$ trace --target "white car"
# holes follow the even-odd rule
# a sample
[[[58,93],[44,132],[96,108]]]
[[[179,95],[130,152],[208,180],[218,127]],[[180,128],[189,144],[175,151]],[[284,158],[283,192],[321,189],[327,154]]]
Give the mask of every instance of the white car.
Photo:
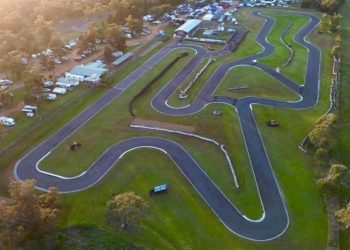
[[[44,95],[44,99],[51,101],[53,101],[57,99],[57,95],[53,93],[47,93]]]
[[[0,124],[2,124],[6,126],[14,126],[15,124],[15,122],[13,118],[2,116],[0,116]]]
[[[13,81],[12,81],[8,79],[0,79],[0,85],[8,85],[13,84]]]
[[[50,87],[54,86],[54,83],[51,81],[47,81],[44,83],[44,87],[47,87],[45,88]]]
[[[124,37],[130,39],[132,39],[134,37],[130,34],[124,34]]]
[[[57,87],[53,89],[52,93],[62,95],[66,94],[67,90],[68,89],[64,88]]]

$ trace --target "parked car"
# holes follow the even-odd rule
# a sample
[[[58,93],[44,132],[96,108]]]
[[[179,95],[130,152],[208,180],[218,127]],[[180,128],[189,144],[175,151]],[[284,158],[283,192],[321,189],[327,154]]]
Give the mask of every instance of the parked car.
[[[7,126],[14,126],[15,124],[15,120],[13,118],[2,116],[0,116],[0,124]]]
[[[12,81],[8,79],[0,79],[0,85],[8,85],[13,84],[13,81]]]
[[[23,111],[27,117],[33,117],[38,111],[38,107],[36,106],[29,105],[25,105],[22,109],[22,113]]]
[[[43,96],[44,99],[46,100],[53,101],[57,99],[57,95],[53,93],[45,93]]]
[[[54,83],[51,81],[46,81],[45,83],[44,81],[44,86],[45,88],[54,86]]]
[[[68,89],[64,88],[57,87],[53,89],[52,93],[62,95],[66,94],[67,90]]]
[[[51,91],[49,88],[42,88],[42,92],[47,93]]]

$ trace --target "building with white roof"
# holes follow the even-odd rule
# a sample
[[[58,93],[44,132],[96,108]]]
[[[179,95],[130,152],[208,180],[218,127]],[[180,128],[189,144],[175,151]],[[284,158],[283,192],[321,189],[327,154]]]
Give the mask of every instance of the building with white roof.
[[[81,65],[73,67],[70,72],[66,72],[65,74],[65,78],[69,81],[70,80],[85,81],[86,78],[90,79],[91,77],[95,79],[99,79],[104,73],[108,71],[105,67],[106,65],[101,62],[102,61],[97,60],[96,62],[92,62],[85,65]]]
[[[199,26],[202,21],[198,19],[191,19],[187,21],[181,26],[175,30],[175,34],[178,36],[183,36],[187,35],[193,30],[197,27]]]

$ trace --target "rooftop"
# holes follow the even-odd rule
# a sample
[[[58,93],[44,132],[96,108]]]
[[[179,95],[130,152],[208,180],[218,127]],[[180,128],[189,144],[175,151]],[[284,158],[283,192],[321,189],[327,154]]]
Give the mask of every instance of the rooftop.
[[[82,76],[89,77],[94,75],[99,77],[108,70],[102,67],[106,66],[105,65],[101,63],[97,62],[95,63],[90,63],[86,65],[80,65],[73,68],[69,73],[71,74],[78,75]]]
[[[127,53],[115,60],[112,64],[116,66],[120,65],[121,64],[130,58],[135,54],[131,52],[129,52]]]
[[[201,20],[197,19],[189,19],[191,20],[186,21],[183,25],[176,29],[175,32],[182,31],[188,33],[198,26],[201,22]]]

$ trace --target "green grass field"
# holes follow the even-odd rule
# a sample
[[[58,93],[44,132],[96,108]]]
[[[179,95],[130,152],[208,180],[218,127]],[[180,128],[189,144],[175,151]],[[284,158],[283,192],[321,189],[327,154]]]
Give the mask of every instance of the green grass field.
[[[281,239],[265,244],[258,244],[247,242],[227,232],[168,158],[161,153],[150,150],[142,150],[129,153],[126,158],[123,158],[103,181],[94,187],[76,194],[66,196],[64,200],[66,211],[62,225],[78,222],[92,222],[103,226],[104,207],[111,194],[132,190],[146,197],[149,188],[163,182],[169,183],[171,191],[168,195],[157,197],[152,201],[152,209],[143,222],[143,229],[135,233],[120,233],[128,240],[160,249],[214,249],[221,246],[230,249],[281,249],[281,245],[285,249],[322,249],[326,239],[326,220],[321,197],[314,187],[314,176],[311,166],[311,159],[301,153],[296,147],[312,126],[313,121],[327,106],[329,86],[325,85],[322,94],[323,103],[315,109],[306,111],[271,110],[264,107],[255,108],[258,121],[273,165],[285,195],[292,222],[288,231]],[[184,64],[176,64],[173,72],[168,73],[145,95],[136,102],[136,113],[138,117],[195,126],[196,132],[218,140],[228,146],[233,159],[235,161],[242,190],[235,191],[224,159],[215,146],[179,136],[160,134],[160,135],[174,140],[185,146],[225,193],[244,213],[253,218],[258,218],[261,212],[254,183],[243,144],[236,115],[230,108],[212,105],[194,117],[168,117],[157,113],[150,108],[149,102],[155,93],[182,68]],[[86,168],[104,149],[124,138],[142,135],[157,135],[147,131],[130,130],[128,126],[131,118],[126,107],[127,100],[141,87],[135,85],[129,89],[127,93],[104,110],[72,138],[78,138],[84,145],[81,151],[67,152],[63,145],[44,164],[49,167],[49,162],[66,162],[62,166],[70,166],[72,171],[82,166]],[[274,115],[282,124],[281,128],[272,131],[264,125],[266,118]],[[220,121],[211,115],[211,111],[218,107],[223,110],[223,117]],[[101,127],[108,117],[110,123]],[[223,126],[225,133],[218,132]],[[325,67],[329,67],[329,63],[325,60]],[[95,141],[89,146],[89,141]],[[299,127],[300,120],[304,121]],[[101,139],[96,141],[97,136]],[[83,152],[88,151],[89,155]]]
[[[84,191],[62,196],[62,226],[78,223],[93,223],[106,228],[104,221],[105,206],[113,193],[132,191],[144,197],[151,202],[151,209],[142,222],[142,228],[132,232],[117,232],[119,237],[156,249],[309,249],[325,249],[327,233],[327,220],[322,198],[314,186],[315,177],[312,166],[312,159],[300,151],[297,146],[313,126],[314,120],[327,110],[329,104],[330,72],[331,66],[328,54],[329,50],[328,38],[315,32],[309,37],[323,48],[321,92],[319,105],[312,109],[296,111],[254,106],[254,112],[274,170],[285,197],[291,221],[290,227],[283,236],[271,242],[255,243],[240,238],[229,232],[220,222],[169,158],[161,152],[148,149],[141,149],[129,153],[119,161],[100,183]],[[78,131],[65,141],[41,164],[41,168],[60,174],[75,175],[87,168],[96,158],[110,146],[124,139],[136,136],[154,135],[172,139],[184,146],[228,197],[243,213],[252,218],[259,218],[262,212],[254,180],[239,125],[237,115],[233,109],[224,105],[210,105],[194,116],[172,117],[160,114],[153,110],[150,105],[150,100],[190,59],[193,54],[176,63],[171,71],[167,72],[149,91],[135,102],[136,117],[193,126],[197,134],[207,136],[225,144],[235,164],[241,189],[236,190],[225,158],[217,146],[187,137],[134,129],[129,127],[132,118],[128,110],[128,104],[132,97],[169,61],[185,50],[179,49],[163,59],[161,63],[144,75],[142,79],[130,88]],[[199,90],[214,70],[222,63],[258,52],[262,49],[254,42],[254,36],[263,23],[261,19],[249,16],[249,9],[239,10],[239,17],[251,31],[235,53],[220,58],[205,71],[195,86]],[[271,83],[278,88],[274,93],[262,90],[260,85],[247,78],[245,82],[250,81],[252,95],[285,98],[293,98],[293,94],[276,83]],[[290,66],[288,75],[295,80],[303,78],[305,60],[298,52],[294,62]],[[289,20],[296,19],[293,33],[297,31],[296,24],[300,22],[299,28],[306,22],[292,16],[273,14],[279,20],[283,20],[284,24],[276,25],[269,38],[275,42],[281,28]],[[149,198],[147,193],[152,186],[167,182],[171,188],[167,194]],[[116,83],[142,63],[143,59],[137,61],[117,74],[115,79]],[[80,141],[83,145],[81,149],[71,153],[66,146],[74,139]],[[264,122],[272,117],[282,124],[276,129],[267,127]],[[223,112],[219,119],[211,114],[214,109],[221,109]],[[253,72],[263,82],[270,81],[266,75]],[[75,114],[72,110],[70,115],[56,126],[58,127]],[[284,61],[283,53],[274,60]]]
[[[188,95],[193,98],[181,99],[177,97],[181,90],[185,89],[189,84],[208,62],[209,60],[208,58],[204,58],[200,63],[190,75],[186,78],[184,82],[180,84],[178,88],[170,96],[168,100],[168,104],[174,107],[179,107],[184,106],[190,104],[193,100],[194,94],[192,93],[195,93],[199,91],[198,87],[196,86],[198,81],[194,82],[192,86],[188,91]]]
[[[255,96],[267,98],[271,99],[286,100],[298,100],[298,95],[291,90],[263,71],[256,67],[248,66],[240,66],[232,68],[228,71],[217,89],[214,95],[224,96],[228,96],[234,98],[239,98],[247,96]],[[243,88],[241,89],[236,89],[230,90],[230,88]]]
[[[16,127],[8,129],[1,137],[0,146],[1,150],[8,149],[6,152],[1,155],[0,168],[0,194],[7,195],[7,186],[9,182],[9,175],[11,175],[12,167],[19,158],[24,154],[29,151],[32,147],[62,126],[99,97],[108,90],[105,88],[97,88],[92,91],[88,91],[82,87],[48,105],[47,104],[40,107],[40,119],[28,119],[20,114],[16,117]],[[129,74],[135,69],[141,65],[154,54],[159,51],[164,44],[162,44],[153,50],[147,55],[141,58],[138,58],[130,62],[130,65],[126,64],[115,70],[115,75],[112,80],[115,82],[119,81]],[[18,89],[15,94],[15,102],[21,100],[25,94],[25,89]]]
[[[274,17],[276,21],[274,28],[270,33],[268,37],[268,41],[274,45],[276,50],[274,54],[265,58],[259,60],[259,62],[266,64],[274,68],[279,67],[281,68],[281,73],[289,77],[293,80],[300,84],[304,83],[305,70],[307,59],[305,56],[307,53],[307,49],[295,42],[293,38],[294,34],[303,27],[307,23],[308,19],[307,17],[295,15],[287,15],[279,13],[273,13],[268,16]],[[280,39],[280,35],[287,27],[291,23],[292,25],[288,33],[285,37],[285,41],[292,46],[295,54],[293,60],[287,67],[281,67],[283,65],[285,61],[289,58],[289,52],[288,48],[284,45]]]

